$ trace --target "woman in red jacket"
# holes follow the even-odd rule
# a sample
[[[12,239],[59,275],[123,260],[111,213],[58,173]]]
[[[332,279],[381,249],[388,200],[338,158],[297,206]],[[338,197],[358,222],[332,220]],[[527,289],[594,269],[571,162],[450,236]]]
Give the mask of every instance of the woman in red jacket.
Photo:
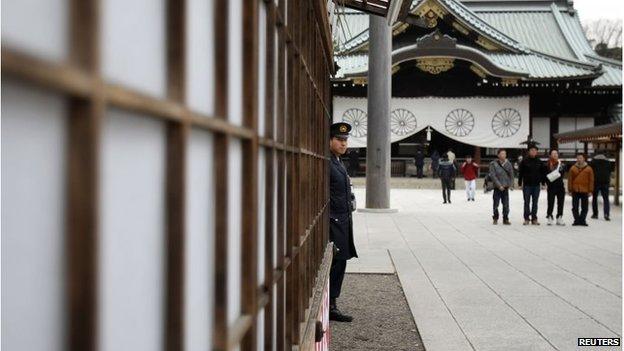
[[[466,191],[468,201],[474,201],[475,196],[476,182],[477,174],[478,176],[479,166],[473,162],[471,155],[466,156],[466,161],[462,164],[461,169],[462,174],[464,175]]]

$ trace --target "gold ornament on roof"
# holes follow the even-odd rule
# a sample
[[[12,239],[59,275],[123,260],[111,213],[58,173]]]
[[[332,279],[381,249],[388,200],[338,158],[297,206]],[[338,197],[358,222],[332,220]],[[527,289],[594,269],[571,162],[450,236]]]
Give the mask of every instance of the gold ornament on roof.
[[[454,67],[454,58],[424,58],[422,59],[418,59],[416,66],[421,70],[428,73],[436,75],[447,71]]]
[[[447,12],[437,1],[433,0],[427,0],[417,7],[415,13],[426,21],[428,27],[432,28],[436,27],[438,23],[438,19],[443,19]]]

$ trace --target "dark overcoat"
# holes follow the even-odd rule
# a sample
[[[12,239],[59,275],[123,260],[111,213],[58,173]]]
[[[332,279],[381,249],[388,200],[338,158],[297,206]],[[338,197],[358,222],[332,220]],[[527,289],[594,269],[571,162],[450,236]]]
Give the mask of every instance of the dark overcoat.
[[[347,260],[353,257],[357,257],[353,236],[353,227],[351,211],[351,187],[349,178],[346,170],[341,161],[337,157],[332,156],[330,163],[330,241],[333,241],[338,251],[334,258],[337,259]]]

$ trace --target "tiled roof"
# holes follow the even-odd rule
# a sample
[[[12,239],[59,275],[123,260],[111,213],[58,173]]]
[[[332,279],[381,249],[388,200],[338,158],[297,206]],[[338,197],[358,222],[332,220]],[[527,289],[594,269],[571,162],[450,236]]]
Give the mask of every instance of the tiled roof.
[[[528,73],[530,79],[551,79],[572,78],[589,77],[596,74],[594,70],[595,66],[556,58],[545,55],[535,53],[527,54],[517,54],[485,53],[495,64],[508,70]],[[360,74],[364,75],[368,69],[368,54],[353,54],[355,55],[336,56],[337,63],[340,68],[336,75],[336,78],[343,78],[349,75]]]
[[[602,65],[603,74],[593,82],[593,87],[622,86],[622,63],[596,56],[586,38],[576,11],[568,5],[545,2],[526,3],[509,1],[479,2],[462,4],[457,0],[438,0],[450,11],[461,20],[482,33],[513,50],[503,53],[483,52],[501,66],[529,73],[529,78],[543,79],[571,78],[595,75],[598,65]],[[345,16],[346,24],[353,27],[352,36],[342,38],[345,44],[338,48],[336,58],[340,67],[337,77],[352,73],[366,71],[367,59],[365,54],[357,54],[354,49],[363,46],[368,40],[368,16],[356,14],[353,10]],[[410,9],[414,9],[423,0],[414,0]]]

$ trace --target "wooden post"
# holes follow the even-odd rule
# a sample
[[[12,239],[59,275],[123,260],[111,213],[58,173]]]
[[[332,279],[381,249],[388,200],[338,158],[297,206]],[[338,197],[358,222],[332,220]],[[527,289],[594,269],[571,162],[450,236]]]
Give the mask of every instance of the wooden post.
[[[475,146],[474,154],[473,159],[476,164],[479,165],[479,170],[477,176],[478,177],[480,172],[481,164],[481,147],[477,146]]]

